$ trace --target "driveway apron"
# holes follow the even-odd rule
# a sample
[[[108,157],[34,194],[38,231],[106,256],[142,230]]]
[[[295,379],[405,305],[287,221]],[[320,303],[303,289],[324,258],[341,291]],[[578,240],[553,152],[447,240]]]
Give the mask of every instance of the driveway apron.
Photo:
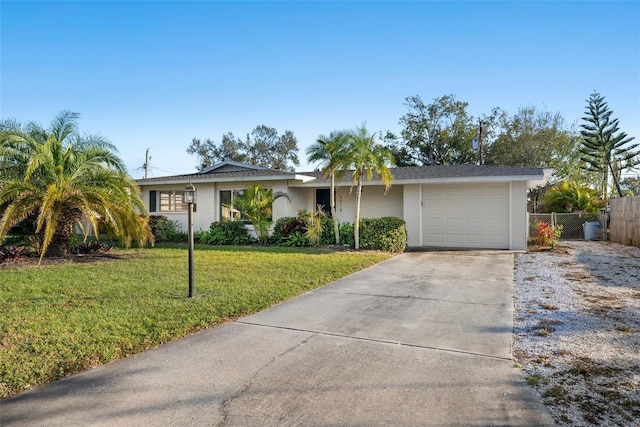
[[[262,312],[110,364],[20,394],[0,402],[0,426],[37,425],[67,426],[72,425],[120,426],[125,425],[299,426],[354,426],[387,425],[427,426],[550,425],[554,424],[534,391],[526,385],[511,358],[513,319],[513,253],[501,251],[405,253]]]

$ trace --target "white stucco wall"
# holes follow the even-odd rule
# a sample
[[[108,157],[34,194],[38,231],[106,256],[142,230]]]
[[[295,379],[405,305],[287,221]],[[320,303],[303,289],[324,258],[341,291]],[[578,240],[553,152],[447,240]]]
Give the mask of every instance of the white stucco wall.
[[[219,190],[239,190],[244,189],[254,184],[254,182],[214,183],[202,183],[195,183],[197,191],[197,208],[193,218],[194,224],[194,230],[207,230],[212,222],[220,220]],[[147,208],[150,202],[149,197],[150,191],[184,191],[184,184],[177,185],[150,185],[142,187],[142,198]],[[173,221],[177,221],[184,232],[188,227],[188,213],[185,211],[161,211],[157,210],[156,212],[148,212],[152,215],[162,215]],[[288,216],[291,209],[291,204],[286,198],[282,197],[273,202],[273,216],[274,220],[284,216]],[[268,185],[272,187],[275,192],[281,191],[287,193],[288,190],[286,181],[276,181],[268,183],[258,183],[264,186]]]
[[[200,184],[196,187],[197,193],[197,208],[194,214],[194,230],[208,230],[213,218],[215,217],[217,210],[217,190],[215,182],[208,184]],[[187,215],[184,216],[183,230],[187,231]]]
[[[403,186],[392,186],[385,195],[384,186],[364,186],[362,196],[360,218],[377,218],[391,216],[403,218]],[[338,187],[336,194],[336,207],[338,219],[342,222],[353,222],[355,218],[356,194],[355,186],[351,192],[349,187]]]
[[[353,222],[355,214],[355,190],[350,192],[349,187],[338,187],[336,190],[336,211],[338,218],[340,222]]]
[[[527,206],[527,191],[525,182],[511,182],[510,189],[510,250],[527,250],[527,222],[526,218]]]
[[[390,216],[394,217],[403,218],[403,185],[397,185],[390,187],[385,195],[384,186],[365,186],[363,190],[361,205],[361,218],[378,218]]]
[[[156,210],[155,212],[149,211],[149,215],[161,215],[166,216],[169,220],[178,222],[178,223],[183,231],[187,231],[188,221],[188,213],[185,211],[162,211]],[[149,210],[150,202],[149,196],[151,190],[156,191],[184,191],[184,184],[180,184],[176,185],[171,185],[145,186],[141,188],[142,192],[142,199]],[[198,201],[198,212],[200,209],[200,188],[198,188],[198,195],[197,193]],[[196,230],[200,229],[196,225],[196,217],[194,214],[194,229]],[[159,200],[157,202],[159,205]]]
[[[408,238],[407,246],[418,246],[421,244],[420,237],[422,235],[421,224],[422,211],[421,204],[422,193],[420,184],[412,184],[410,185],[404,185],[403,194],[403,205],[404,221],[405,219]]]
[[[310,211],[314,205],[315,201],[315,188],[290,187],[287,191],[292,202],[287,205],[287,210],[285,216],[292,217],[297,216],[298,211],[303,209]]]

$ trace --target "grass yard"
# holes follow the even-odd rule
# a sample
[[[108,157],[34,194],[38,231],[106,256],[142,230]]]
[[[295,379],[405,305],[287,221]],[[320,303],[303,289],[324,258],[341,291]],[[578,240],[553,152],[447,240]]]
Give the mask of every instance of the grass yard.
[[[34,386],[52,381],[144,350],[234,318],[250,314],[388,258],[390,254],[369,252],[334,252],[308,249],[227,247],[207,247],[195,248],[195,298],[188,299],[188,271],[186,248],[161,248],[113,252],[119,258],[84,263],[66,262],[38,267],[12,267],[0,269],[0,397],[7,397]]]

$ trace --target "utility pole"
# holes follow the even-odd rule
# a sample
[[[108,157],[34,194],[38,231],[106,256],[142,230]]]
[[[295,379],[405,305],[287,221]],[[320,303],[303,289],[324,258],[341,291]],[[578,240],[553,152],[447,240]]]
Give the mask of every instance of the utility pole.
[[[483,146],[482,142],[483,132],[483,122],[479,120],[479,131],[478,138],[479,158],[479,164],[483,166],[484,161],[483,156]]]
[[[144,177],[146,179],[148,178],[149,160],[150,159],[149,154],[149,150],[147,147],[145,157],[144,172],[145,170]]]

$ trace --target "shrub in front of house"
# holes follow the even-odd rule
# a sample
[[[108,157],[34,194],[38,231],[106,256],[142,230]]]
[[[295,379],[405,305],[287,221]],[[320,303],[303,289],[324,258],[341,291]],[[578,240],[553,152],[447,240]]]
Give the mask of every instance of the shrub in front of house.
[[[407,243],[407,239],[406,224],[404,220],[394,217],[385,217],[381,218],[364,218],[360,220],[360,248],[392,252],[402,252],[406,249]],[[340,230],[342,242],[354,247],[354,237],[353,224],[348,223],[342,225]]]
[[[307,225],[303,215],[295,217],[284,217],[277,220],[274,225],[273,232],[270,238],[270,242],[281,246],[300,247],[309,246],[313,244],[307,235]],[[320,218],[321,226],[320,245],[330,245],[335,244],[335,239],[333,231],[333,223],[331,218]]]
[[[333,245],[337,242],[335,242],[334,226],[332,218],[328,217],[321,220],[322,224],[322,233],[320,237],[320,245]]]
[[[278,245],[285,246],[306,246],[310,244],[307,239],[305,244],[305,240],[298,238],[300,235],[304,235],[306,228],[304,220],[299,217],[284,217],[278,219],[275,223],[270,241]]]
[[[105,254],[111,250],[113,246],[108,244],[97,241],[91,241],[89,242],[83,242],[79,243],[72,247],[71,252],[75,254],[91,255],[96,254]]]
[[[9,245],[4,246],[0,246],[0,264],[4,263],[8,263],[14,261],[27,257],[31,255],[29,249],[23,246]]]
[[[407,244],[407,236],[405,220],[394,217],[383,217],[385,218],[360,219],[360,248],[393,252],[403,252]],[[299,247],[311,245],[311,241],[305,238],[306,224],[302,216],[281,218],[276,221],[270,242],[283,246],[292,246]],[[336,243],[333,231],[333,223],[331,218],[323,218],[322,223],[322,232],[320,240],[321,245],[331,245]],[[354,230],[352,222],[340,223],[340,240],[342,244],[354,247]]]
[[[312,242],[306,234],[298,231],[295,231],[288,236],[286,240],[282,241],[281,246],[292,247],[307,247],[312,245]]]
[[[29,217],[21,221],[10,229],[5,237],[4,241],[0,243],[6,245],[24,246],[29,244],[31,237],[36,235],[36,217],[32,213]]]
[[[340,224],[339,229],[340,242],[344,245],[347,245],[353,248],[355,246],[354,231],[353,223],[346,222]]]
[[[166,216],[160,215],[151,215],[149,218],[149,226],[153,234],[155,243],[172,242],[185,242],[188,238],[187,234],[181,230],[180,224],[176,221],[169,220]]]
[[[196,233],[197,238],[200,243],[214,245],[246,245],[254,242],[254,240],[249,233],[244,222],[240,221],[219,221],[211,223],[210,227],[208,231]]]
[[[406,249],[407,243],[407,234],[405,221],[396,217],[384,217],[373,219],[363,219],[360,223],[360,247],[364,249],[372,249],[391,252],[402,252]]]

